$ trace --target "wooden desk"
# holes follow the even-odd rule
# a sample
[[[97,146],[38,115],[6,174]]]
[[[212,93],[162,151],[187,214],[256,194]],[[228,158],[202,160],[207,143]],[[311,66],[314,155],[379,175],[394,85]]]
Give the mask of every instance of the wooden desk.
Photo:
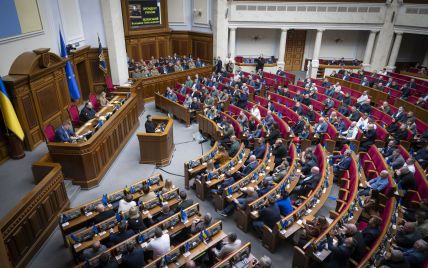
[[[138,132],[137,135],[139,141],[140,153],[140,164],[147,163],[155,164],[159,166],[163,166],[168,165],[170,161],[174,150],[173,133],[173,119],[166,117],[153,117],[153,122],[159,126],[159,124],[164,124],[165,128],[163,132],[149,133],[142,132]]]
[[[177,102],[172,101],[165,97],[159,93],[155,93],[155,105],[157,109],[159,109],[164,112],[173,114],[176,119],[183,121],[186,125],[186,127],[189,127],[191,122],[190,121],[190,117],[191,113],[189,109]]]
[[[76,143],[64,143],[56,142],[48,143],[48,149],[53,161],[61,164],[65,178],[73,180],[73,184],[77,184],[86,189],[96,186],[100,181],[131,136],[139,125],[137,103],[136,95],[132,94],[116,112],[105,122],[103,126],[90,137],[87,141]],[[91,120],[76,132],[76,134],[81,134],[93,129],[96,123],[96,120]],[[98,114],[104,115],[113,110],[113,107],[105,107]],[[117,93],[115,99],[119,100],[126,97],[126,93]]]

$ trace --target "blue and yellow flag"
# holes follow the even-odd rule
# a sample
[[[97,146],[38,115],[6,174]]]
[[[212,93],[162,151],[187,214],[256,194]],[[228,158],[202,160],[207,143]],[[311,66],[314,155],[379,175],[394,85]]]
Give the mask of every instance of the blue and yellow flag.
[[[65,70],[68,87],[70,95],[71,98],[75,101],[80,99],[80,93],[71,63],[68,59],[65,66]],[[60,53],[62,58],[68,58],[68,56],[64,40],[60,30],[59,35],[60,33]]]
[[[98,37],[98,53],[99,65],[98,65],[101,70],[106,74],[107,72],[107,67],[105,59],[103,52],[103,50],[101,42],[99,36]]]
[[[21,126],[14,109],[3,82],[1,78],[0,79],[0,106],[3,118],[4,121],[7,128],[11,131],[22,141],[23,141],[24,137],[24,133]]]

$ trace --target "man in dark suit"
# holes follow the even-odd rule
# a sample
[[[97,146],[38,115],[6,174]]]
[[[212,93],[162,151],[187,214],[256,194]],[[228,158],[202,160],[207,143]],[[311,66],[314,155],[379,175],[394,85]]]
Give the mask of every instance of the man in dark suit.
[[[105,206],[102,204],[98,204],[96,208],[96,211],[99,213],[94,217],[92,218],[91,223],[90,225],[93,226],[93,225],[108,219],[114,217],[115,215],[115,211],[112,209],[110,209],[106,210]]]
[[[56,129],[55,132],[55,141],[58,142],[72,142],[71,136],[72,137],[76,136],[75,135],[73,131],[71,123],[69,121],[65,121],[62,125],[62,126]]]
[[[394,239],[397,245],[398,246],[402,248],[408,249],[412,248],[414,244],[417,240],[421,239],[421,235],[419,231],[416,228],[416,224],[412,222],[406,222],[404,225],[399,227],[396,235]]]
[[[414,244],[412,248],[404,251],[403,254],[406,261],[413,267],[422,267],[423,263],[424,263],[426,254],[425,255],[427,248],[428,250],[428,243],[422,239],[418,239]]]
[[[250,155],[247,161],[247,164],[242,167],[242,170],[234,174],[235,179],[238,180],[238,179],[246,176],[252,172],[258,165],[258,161],[255,155]]]
[[[257,159],[262,159],[265,154],[266,150],[266,145],[265,140],[262,136],[259,140],[259,146],[256,147],[252,152],[252,154],[256,156]]]
[[[332,237],[328,236],[327,235],[328,249],[332,252],[331,254],[325,263],[323,263],[322,267],[329,268],[348,268],[349,266],[349,259],[354,250],[354,247],[355,243],[352,237],[349,237],[345,239],[343,243],[339,244],[336,246],[333,245],[333,241]]]
[[[308,109],[309,107],[309,109],[306,114],[306,116],[309,122],[315,121],[316,115],[313,109],[313,106],[311,105],[309,105]]]
[[[191,199],[187,199],[187,195],[185,191],[180,191],[179,195],[181,200],[175,211],[177,212],[175,213],[182,211],[180,210],[185,209],[193,205],[193,200]]]
[[[351,258],[355,259],[356,261],[360,261],[364,256],[366,252],[366,244],[365,244],[363,236],[361,232],[358,232],[358,230],[355,224],[346,224],[345,227],[345,237],[349,237],[353,239],[354,246],[354,250],[352,254],[351,253]],[[339,236],[339,243],[342,242]]]
[[[333,170],[335,179],[339,179],[347,169],[348,171],[352,161],[352,160],[351,156],[352,152],[351,150],[346,150],[343,155],[339,155],[333,156],[331,157],[333,161],[339,159],[341,160],[337,163],[333,165]]]
[[[394,140],[390,140],[392,141],[389,141],[388,145],[384,147],[380,150],[381,153],[384,158],[391,156],[394,150],[397,148],[396,143],[398,143]]]
[[[292,109],[293,111],[299,115],[302,115],[303,114],[303,110],[300,103],[298,101]]]
[[[408,85],[406,82],[406,85],[405,83],[401,89],[402,93],[401,99],[407,100],[408,98],[411,94],[411,89]]]
[[[268,206],[260,210],[259,213],[260,216],[258,220],[254,221],[253,222],[252,224],[257,233],[259,237],[261,237],[263,232],[263,226],[265,225],[272,229],[273,229],[277,222],[281,219],[280,210],[277,204],[276,203],[274,198],[270,197],[268,199]]]
[[[86,122],[96,117],[96,113],[91,102],[86,102],[85,106],[84,107],[81,111],[79,116],[79,120],[83,122]]]
[[[354,105],[353,107],[352,105],[350,114],[348,118],[352,121],[356,121],[354,122],[358,121],[361,116],[359,112]]]
[[[170,209],[169,205],[164,205],[161,210],[161,213],[158,215],[153,219],[151,215],[149,217],[149,221],[151,224],[152,225],[156,223],[158,223],[170,217],[174,214],[174,211]]]
[[[328,128],[328,124],[326,123],[324,118],[320,116],[318,124],[315,125],[314,129],[316,134],[321,134],[326,133]]]
[[[319,181],[321,177],[320,174],[320,169],[315,166],[311,168],[311,173],[309,176],[303,177],[300,179],[297,185],[293,190],[292,194],[293,198],[291,199],[294,199],[299,196],[304,196],[308,194],[311,190],[315,189],[315,188]]]
[[[303,131],[305,124],[305,119],[304,121],[303,116],[299,116],[298,122],[292,127],[292,129],[293,133],[297,136]]]
[[[216,68],[215,72],[217,73],[221,72],[223,64],[221,58],[219,57],[217,57],[215,68],[216,66]]]
[[[109,241],[109,245],[112,246],[118,244],[123,241],[129,238],[135,234],[133,230],[127,230],[127,224],[125,220],[122,220],[118,225],[118,230],[120,230],[116,233],[112,233],[110,236]]]
[[[406,117],[406,113],[405,115],[404,108],[401,106],[400,106],[397,112],[393,114],[392,115],[393,118],[400,122],[403,122],[404,124]]]
[[[371,114],[372,110],[372,105],[371,107],[370,102],[371,100],[369,99],[365,101],[360,105],[359,110],[360,112],[364,114],[364,113]]]
[[[376,131],[373,124],[368,124],[367,130],[364,133],[364,135],[362,139],[361,140],[360,147],[360,151],[365,152],[367,151],[369,147],[375,143],[376,137]]]
[[[275,158],[274,163],[275,161],[275,167],[279,165],[283,162],[283,158],[287,157],[288,153],[286,146],[284,145],[282,140],[278,138],[273,146],[273,148],[272,153]]]
[[[361,232],[366,246],[371,247],[372,245],[379,236],[380,234],[380,227],[381,221],[379,218],[375,217],[371,217],[368,223],[368,226]]]
[[[407,166],[403,166],[398,170],[396,171],[397,175],[396,180],[400,185],[402,190],[406,191],[410,189],[416,189],[416,183],[414,175],[409,169]]]
[[[147,121],[145,123],[145,127],[146,133],[155,133],[156,129],[156,125],[155,124],[152,120],[152,116],[151,115],[147,115]]]
[[[230,137],[230,140],[231,144],[228,150],[227,150],[230,157],[232,157],[236,155],[236,153],[238,153],[240,147],[240,143],[234,135]]]
[[[142,267],[146,265],[144,257],[144,250],[139,246],[136,248],[133,244],[129,243],[126,245],[127,252],[122,258],[122,263],[124,267],[131,268],[138,268]]]

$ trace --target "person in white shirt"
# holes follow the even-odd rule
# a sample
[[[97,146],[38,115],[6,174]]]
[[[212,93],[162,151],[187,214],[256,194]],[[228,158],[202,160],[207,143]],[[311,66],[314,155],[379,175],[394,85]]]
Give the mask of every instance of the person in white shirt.
[[[251,114],[259,120],[261,120],[261,116],[260,111],[258,108],[258,105],[254,105],[251,109]]]
[[[120,200],[119,203],[118,212],[121,213],[121,212],[126,213],[128,212],[130,208],[136,206],[136,202],[134,201],[133,200],[133,196],[130,194],[129,194],[125,196],[125,198]]]
[[[358,129],[357,124],[356,122],[352,122],[348,129],[345,131],[341,132],[341,136],[342,135],[348,140],[354,140],[356,137],[358,133]]]
[[[407,166],[409,170],[412,174],[415,174],[416,169],[414,164],[415,162],[416,161],[412,158],[408,158],[405,163],[404,166]]]
[[[169,252],[170,250],[170,236],[166,233],[164,234],[162,230],[158,226],[155,230],[155,238],[151,239],[146,248],[146,250],[150,250],[153,251],[153,259],[156,259],[161,256]]]
[[[357,104],[360,105],[364,103],[368,98],[367,90],[366,92],[365,90],[359,98],[357,98]]]
[[[356,125],[357,127],[363,130],[366,130],[368,125],[368,116],[367,114],[363,114],[363,115],[358,121]]]

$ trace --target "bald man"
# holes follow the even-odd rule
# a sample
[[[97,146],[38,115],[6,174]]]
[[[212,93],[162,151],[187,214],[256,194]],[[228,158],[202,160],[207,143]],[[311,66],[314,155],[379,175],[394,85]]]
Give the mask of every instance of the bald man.
[[[388,175],[389,175],[387,171],[386,170],[382,170],[379,175],[378,177],[374,178],[367,182],[367,188],[366,188],[362,190],[358,193],[360,196],[369,196],[373,190],[378,192],[382,192],[389,184]]]

